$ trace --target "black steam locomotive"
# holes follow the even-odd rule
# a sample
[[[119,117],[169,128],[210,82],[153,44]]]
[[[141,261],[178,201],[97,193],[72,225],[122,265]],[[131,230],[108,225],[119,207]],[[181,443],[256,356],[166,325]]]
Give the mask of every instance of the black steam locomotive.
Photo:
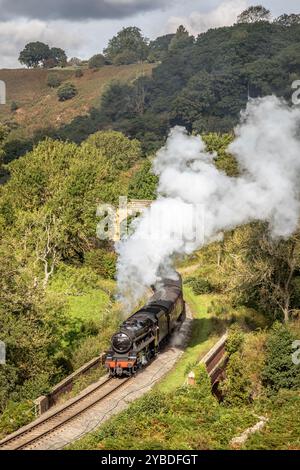
[[[182,278],[178,275],[178,280],[165,279],[145,306],[130,317],[121,325],[119,332],[113,335],[111,342],[111,350],[107,352],[105,360],[105,365],[111,376],[134,375],[139,368],[145,366],[158,353],[159,349],[176,329],[180,327],[185,318],[185,303],[183,298],[182,283]]]

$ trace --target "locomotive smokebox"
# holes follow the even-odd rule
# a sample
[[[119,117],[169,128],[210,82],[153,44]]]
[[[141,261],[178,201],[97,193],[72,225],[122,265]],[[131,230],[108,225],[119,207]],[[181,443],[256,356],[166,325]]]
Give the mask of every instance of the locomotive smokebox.
[[[126,353],[131,349],[132,345],[132,341],[130,337],[126,334],[122,332],[119,332],[112,337],[112,344],[113,348],[117,353],[122,354]]]

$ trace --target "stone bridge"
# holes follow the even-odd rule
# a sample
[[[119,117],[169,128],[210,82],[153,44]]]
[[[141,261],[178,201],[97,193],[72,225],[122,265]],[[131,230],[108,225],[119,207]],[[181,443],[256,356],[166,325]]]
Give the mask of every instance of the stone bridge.
[[[119,207],[116,214],[115,220],[114,235],[114,239],[115,243],[121,239],[121,235],[123,231],[123,227],[128,218],[136,217],[140,214],[144,212],[148,207],[150,207],[153,202],[152,200],[133,200],[127,201],[126,197],[120,198],[120,202]]]

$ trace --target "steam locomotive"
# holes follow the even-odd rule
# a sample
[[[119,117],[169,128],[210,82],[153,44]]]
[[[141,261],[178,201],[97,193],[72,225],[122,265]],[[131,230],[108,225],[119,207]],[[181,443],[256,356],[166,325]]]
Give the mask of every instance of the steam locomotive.
[[[105,365],[109,372],[110,376],[121,376],[126,375],[131,376],[148,363],[152,358],[156,356],[160,348],[168,339],[174,331],[180,327],[186,316],[185,305],[182,288],[182,278],[178,275],[178,280],[164,279],[159,287],[155,290],[153,295],[145,306],[130,317],[121,325],[120,330],[111,338],[111,349],[106,354],[105,361]]]

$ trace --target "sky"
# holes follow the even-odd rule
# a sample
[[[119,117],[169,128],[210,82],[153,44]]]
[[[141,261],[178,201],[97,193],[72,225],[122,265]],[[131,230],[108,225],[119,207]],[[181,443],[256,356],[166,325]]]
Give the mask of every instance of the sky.
[[[124,27],[131,26],[136,26],[140,28],[145,36],[152,39],[167,33],[174,32],[180,24],[184,24],[192,34],[196,35],[214,27],[228,26],[234,23],[239,13],[249,6],[259,3],[270,9],[275,18],[283,13],[300,13],[300,7],[299,0],[261,0],[257,2],[248,0],[120,0],[0,0],[0,68],[11,68],[20,67],[18,60],[19,53],[29,41],[42,41],[52,46],[65,48],[68,57],[78,57],[86,60],[93,55],[100,52],[106,47],[108,40]]]

